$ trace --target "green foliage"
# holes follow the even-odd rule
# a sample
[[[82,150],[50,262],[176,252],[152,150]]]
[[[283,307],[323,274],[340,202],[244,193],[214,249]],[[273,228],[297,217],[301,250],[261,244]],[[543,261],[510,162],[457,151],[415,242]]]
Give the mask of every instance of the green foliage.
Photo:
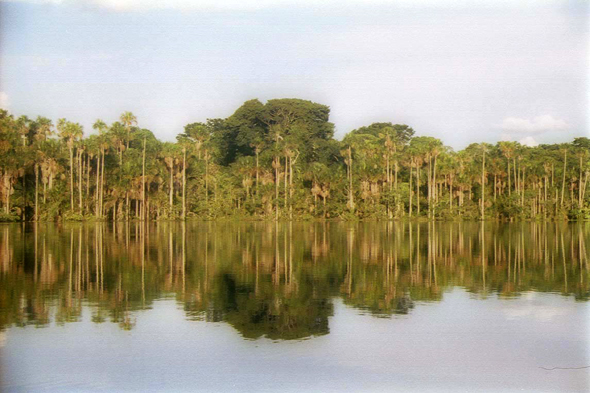
[[[84,138],[82,126],[66,119],[59,119],[55,126],[46,118],[13,117],[5,110],[0,110],[0,209],[6,217],[18,217],[28,220],[80,220],[92,218],[107,220],[149,219],[153,220],[200,219],[247,219],[280,220],[339,219],[345,220],[425,218],[447,220],[497,219],[502,220],[587,220],[590,207],[590,139],[581,136],[570,143],[525,147],[516,142],[478,143],[456,153],[437,138],[416,135],[411,126],[389,122],[374,123],[351,131],[340,141],[334,139],[334,125],[329,121],[330,107],[301,99],[274,99],[264,103],[255,99],[246,102],[227,118],[187,124],[175,142],[159,142],[151,131],[140,127],[137,118],[128,111],[110,126],[99,119],[93,124],[94,134]]]
[[[0,222],[16,222],[21,220],[21,217],[13,213],[9,213],[9,214],[2,212],[0,212]]]

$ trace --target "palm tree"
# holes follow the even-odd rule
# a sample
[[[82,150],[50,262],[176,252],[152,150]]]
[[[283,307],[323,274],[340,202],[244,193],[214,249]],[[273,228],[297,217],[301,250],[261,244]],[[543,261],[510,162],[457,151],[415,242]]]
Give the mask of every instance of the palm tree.
[[[59,135],[62,140],[65,140],[69,151],[70,163],[70,209],[73,214],[74,202],[74,177],[73,173],[74,169],[73,162],[73,153],[75,142],[80,139],[83,135],[83,129],[81,125],[77,123],[70,122],[63,118],[58,120],[58,124],[57,126]]]
[[[170,216],[172,215],[173,211],[174,182],[174,173],[175,165],[178,164],[178,160],[176,148],[176,145],[171,143],[166,143],[164,149],[162,153],[163,160],[170,173],[169,182],[169,202]]]
[[[508,168],[507,170],[508,178],[508,191],[509,197],[511,194],[511,178],[510,161],[513,157],[514,151],[515,151],[515,147],[513,143],[511,142],[501,141],[503,142],[498,142],[498,145],[502,153],[507,160],[507,164]]]
[[[99,148],[96,166],[96,188],[95,213],[97,217],[102,217],[104,188],[104,162],[105,150],[108,146],[106,139],[104,135],[108,128],[105,122],[99,119],[98,118],[92,127],[99,132],[98,136]]]
[[[34,137],[34,148],[35,160],[34,165],[35,187],[35,211],[34,220],[39,221],[39,187],[38,185],[40,173],[40,168],[41,164],[46,157],[41,149],[42,145],[53,132],[52,128],[53,126],[51,120],[43,117],[38,117],[35,122],[36,128],[36,133]]]
[[[259,181],[259,156],[261,152],[265,145],[263,141],[259,140],[258,139],[255,143],[251,144],[251,146],[254,150],[256,159],[256,180],[255,184],[256,190],[256,195],[258,195]]]
[[[120,117],[120,121],[124,126],[127,132],[126,144],[126,148],[129,149],[130,135],[130,131],[132,126],[137,125],[137,119],[135,115],[131,112],[128,111],[123,113]]]
[[[482,162],[481,183],[481,220],[484,220],[485,216],[484,217],[485,201],[485,184],[486,176],[485,161],[487,148],[484,142],[479,146],[481,147],[482,155]]]
[[[560,206],[564,207],[563,206],[564,201],[565,185],[566,179],[567,159],[567,154],[568,150],[567,147],[564,147],[560,150],[564,153],[564,157],[563,164],[564,162],[563,171],[563,177],[562,184],[561,197]]]

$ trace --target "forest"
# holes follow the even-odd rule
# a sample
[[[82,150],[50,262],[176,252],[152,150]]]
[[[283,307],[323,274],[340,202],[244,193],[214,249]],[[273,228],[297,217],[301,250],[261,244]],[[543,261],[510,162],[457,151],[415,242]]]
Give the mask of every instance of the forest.
[[[187,124],[174,142],[160,142],[150,130],[141,127],[134,113],[126,112],[110,125],[99,119],[94,122],[92,131],[85,133],[81,124],[62,118],[54,121],[44,117],[16,117],[0,109],[0,221],[167,220],[201,219],[208,220],[229,218],[263,220],[364,219],[496,220],[590,220],[590,198],[587,192],[590,175],[590,138],[577,137],[570,143],[550,144],[528,147],[515,142],[475,143],[457,152],[435,137],[416,136],[412,126],[390,123],[375,123],[350,131],[341,141],[334,138],[334,124],[329,121],[330,110],[328,106],[300,99],[273,99],[264,103],[254,98],[246,102],[227,118]]]

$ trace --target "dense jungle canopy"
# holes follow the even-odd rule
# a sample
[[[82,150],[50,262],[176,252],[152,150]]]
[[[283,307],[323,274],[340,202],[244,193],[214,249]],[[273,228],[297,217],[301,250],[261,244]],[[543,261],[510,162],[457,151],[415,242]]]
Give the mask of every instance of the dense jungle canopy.
[[[246,102],[227,118],[187,124],[175,143],[158,141],[151,131],[140,127],[135,116],[127,111],[111,126],[99,119],[93,124],[94,132],[85,136],[81,125],[62,118],[55,123],[41,116],[34,120],[24,116],[16,118],[3,109],[0,114],[0,221],[35,220],[122,220],[251,218],[256,219],[391,219],[424,217],[431,219],[590,219],[590,198],[587,191],[590,174],[590,138],[580,137],[568,143],[530,147],[514,142],[472,144],[460,151],[455,151],[436,138],[416,135],[411,126],[391,123],[375,123],[351,131],[341,141],[334,139],[334,125],[329,121],[330,107],[301,99],[274,99],[263,103],[255,99]]]

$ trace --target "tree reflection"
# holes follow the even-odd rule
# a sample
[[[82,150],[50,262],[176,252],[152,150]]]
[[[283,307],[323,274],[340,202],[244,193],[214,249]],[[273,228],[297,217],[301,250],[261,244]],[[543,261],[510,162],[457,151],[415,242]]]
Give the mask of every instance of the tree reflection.
[[[372,223],[212,223],[143,223],[83,224],[14,224],[0,226],[0,329],[12,326],[59,324],[80,320],[84,309],[88,307],[93,323],[113,322],[125,329],[133,329],[139,311],[150,309],[155,300],[172,296],[182,306],[189,320],[227,322],[246,338],[295,339],[328,334],[334,296],[341,298],[345,305],[379,317],[410,313],[421,302],[440,301],[447,291],[458,285],[482,299],[492,295],[507,298],[518,296],[525,291],[555,292],[587,301],[590,293],[587,243],[590,233],[590,223],[526,223],[503,225],[492,223],[418,223],[396,222]]]

